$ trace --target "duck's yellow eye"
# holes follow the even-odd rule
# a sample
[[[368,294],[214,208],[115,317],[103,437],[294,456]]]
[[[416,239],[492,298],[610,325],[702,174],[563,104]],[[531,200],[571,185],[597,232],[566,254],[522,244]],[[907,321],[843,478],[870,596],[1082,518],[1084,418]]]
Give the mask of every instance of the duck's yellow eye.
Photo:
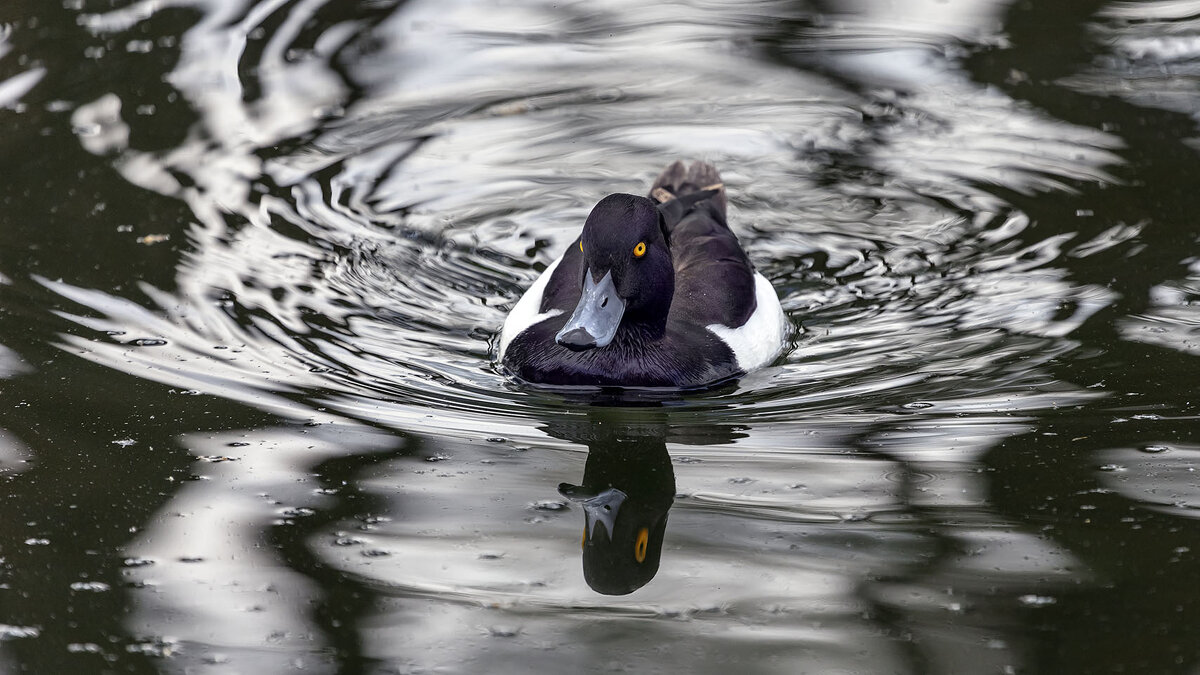
[[[636,561],[640,563],[644,561],[646,557],[648,545],[648,528],[641,528],[638,533],[634,552]]]
[[[640,242],[633,248],[633,255],[638,258],[642,257],[646,253],[647,247],[645,242]]]

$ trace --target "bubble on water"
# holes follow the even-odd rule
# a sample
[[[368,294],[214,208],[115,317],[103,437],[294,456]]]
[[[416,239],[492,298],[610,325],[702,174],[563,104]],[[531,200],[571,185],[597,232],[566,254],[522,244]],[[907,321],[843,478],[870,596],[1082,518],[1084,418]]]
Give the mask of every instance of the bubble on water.
[[[121,447],[127,447],[135,445],[137,441],[131,438],[125,438],[112,441],[112,443]]]
[[[150,566],[155,564],[157,562],[153,559],[138,557],[131,557],[123,560],[122,565],[127,568],[137,568]]]
[[[333,545],[341,547],[345,547],[359,545],[366,543],[361,539],[350,536],[338,536],[333,540]]]
[[[486,440],[491,443],[504,443],[507,439],[503,437],[488,437]]]
[[[392,552],[382,549],[366,549],[361,552],[362,556],[370,558],[380,558],[392,556]]]
[[[505,553],[501,552],[485,552],[478,554],[477,558],[481,560],[499,560],[505,557]]]
[[[1158,454],[1166,452],[1170,450],[1169,446],[1157,444],[1148,444],[1150,445],[1145,445],[1139,448],[1140,452],[1151,454]]]
[[[125,344],[141,347],[148,347],[163,346],[168,344],[167,340],[159,338],[137,338]]]
[[[424,458],[426,462],[438,462],[445,461],[451,459],[451,456],[442,453],[438,453]]]
[[[41,545],[49,545],[51,540],[44,538],[29,538],[24,541],[25,544],[30,546]]]
[[[1126,467],[1118,464],[1110,463],[1099,465],[1098,470],[1105,472],[1112,472],[1123,471]]]
[[[568,510],[569,506],[566,501],[558,500],[543,500],[530,504],[528,508],[538,511],[551,512],[556,512]]]
[[[934,407],[934,404],[926,401],[916,401],[904,404],[901,407],[908,410],[922,410]]]
[[[755,479],[750,477],[732,477],[734,478],[729,478],[727,482],[731,484],[739,485],[748,484],[756,481]]]
[[[221,455],[203,455],[197,457],[195,460],[212,463],[218,463],[238,461],[240,458]]]
[[[104,592],[109,590],[110,588],[109,584],[102,582],[95,581],[87,582],[82,581],[70,584],[70,589],[74,591],[83,592]]]
[[[520,627],[502,625],[490,626],[488,632],[492,637],[509,638],[515,637],[520,634]]]

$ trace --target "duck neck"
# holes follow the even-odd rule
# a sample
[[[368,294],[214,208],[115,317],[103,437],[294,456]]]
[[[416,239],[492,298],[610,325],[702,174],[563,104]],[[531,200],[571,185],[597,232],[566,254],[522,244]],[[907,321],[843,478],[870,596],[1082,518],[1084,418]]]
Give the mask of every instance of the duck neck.
[[[665,332],[674,290],[673,276],[667,279],[652,293],[646,295],[651,299],[635,307],[629,307],[626,311],[619,330],[631,338],[654,341],[662,338]]]

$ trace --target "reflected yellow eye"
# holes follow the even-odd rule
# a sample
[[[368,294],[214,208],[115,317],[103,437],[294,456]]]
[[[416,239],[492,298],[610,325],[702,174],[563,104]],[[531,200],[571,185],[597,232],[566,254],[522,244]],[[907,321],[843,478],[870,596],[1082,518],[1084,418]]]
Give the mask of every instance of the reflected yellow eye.
[[[647,247],[645,242],[640,242],[633,248],[633,255],[638,258],[642,257],[646,253]]]
[[[583,245],[581,240],[579,243],[579,248],[582,253],[583,251]]]
[[[643,528],[639,530],[634,551],[636,561],[640,563],[644,561],[646,557],[648,545],[648,528]]]
[[[586,528],[585,529],[582,536],[581,543],[581,549],[586,548],[587,534]]]

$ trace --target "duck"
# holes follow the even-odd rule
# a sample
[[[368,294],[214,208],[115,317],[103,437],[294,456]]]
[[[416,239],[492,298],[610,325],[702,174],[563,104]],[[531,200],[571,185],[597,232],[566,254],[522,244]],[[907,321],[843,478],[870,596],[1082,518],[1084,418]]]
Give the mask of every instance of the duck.
[[[688,166],[678,160],[666,168],[652,184],[647,197],[616,192],[601,199],[589,213],[577,238],[548,266],[511,309],[500,331],[497,358],[503,370],[514,379],[534,385],[688,389],[705,388],[734,379],[774,361],[784,349],[789,325],[773,286],[753,265],[726,221],[727,202],[723,180],[714,165],[699,160]]]

